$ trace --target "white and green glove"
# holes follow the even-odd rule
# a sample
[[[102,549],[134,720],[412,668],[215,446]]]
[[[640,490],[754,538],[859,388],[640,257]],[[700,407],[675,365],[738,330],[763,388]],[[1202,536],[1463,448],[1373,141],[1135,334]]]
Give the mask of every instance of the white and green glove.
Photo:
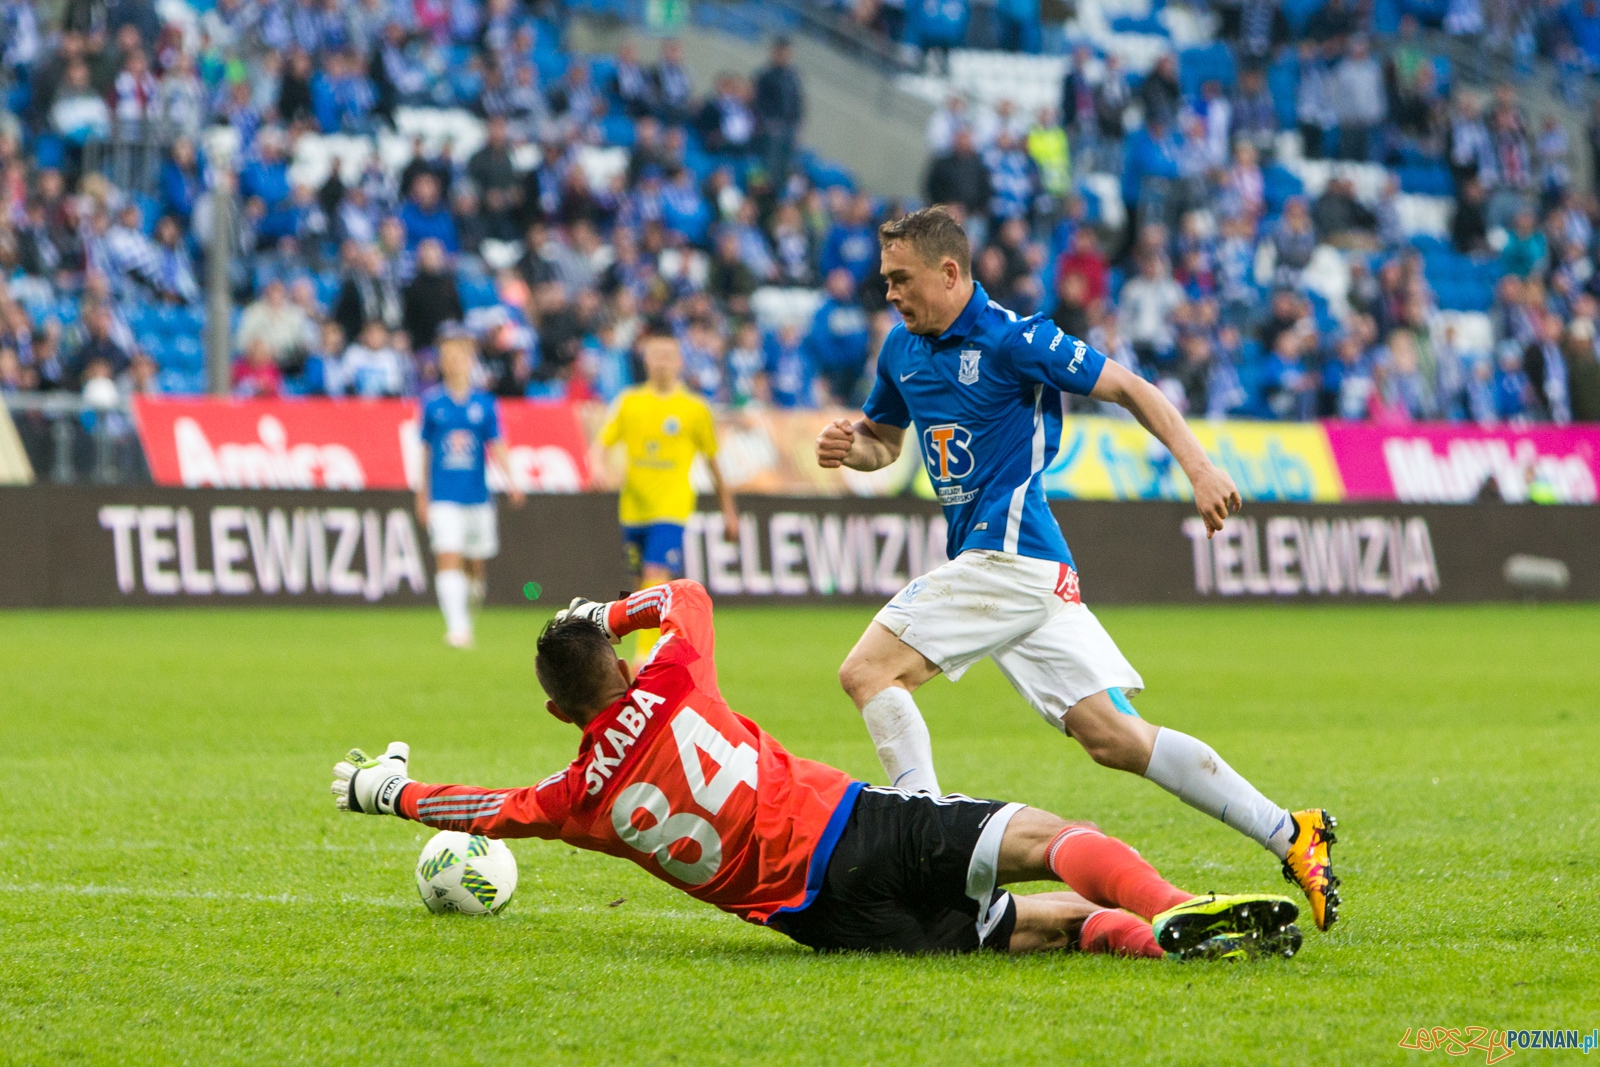
[[[391,742],[382,757],[372,759],[359,749],[351,749],[345,759],[334,766],[335,778],[330,787],[338,809],[367,814],[396,814],[396,807],[403,787],[412,781],[408,776],[409,745],[403,742]]]
[[[612,631],[608,623],[608,618],[611,602],[596,602],[580,597],[575,597],[566,609],[557,612],[555,620],[559,622],[569,618],[582,618],[590,621],[599,627],[611,643],[617,644],[621,637]]]

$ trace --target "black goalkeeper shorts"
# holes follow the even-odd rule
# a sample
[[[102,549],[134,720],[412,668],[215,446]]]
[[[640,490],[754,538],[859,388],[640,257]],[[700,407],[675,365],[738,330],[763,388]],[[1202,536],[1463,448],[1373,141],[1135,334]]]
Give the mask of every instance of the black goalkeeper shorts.
[[[980,948],[1006,950],[1016,921],[1016,906],[1009,894],[994,891],[993,876],[1003,824],[1019,806],[952,795],[938,798],[867,786],[861,790],[828,865],[821,889],[808,908],[774,915],[768,924],[800,943],[819,950],[850,950],[915,954],[974,951]],[[984,845],[977,865],[981,899],[968,894],[981,838]],[[1004,813],[995,833],[983,838],[984,827],[999,813]]]

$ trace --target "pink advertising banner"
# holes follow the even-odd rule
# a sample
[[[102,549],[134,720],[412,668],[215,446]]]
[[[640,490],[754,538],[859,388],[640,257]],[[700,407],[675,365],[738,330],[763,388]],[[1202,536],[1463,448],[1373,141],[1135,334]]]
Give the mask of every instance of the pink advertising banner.
[[[1512,429],[1440,424],[1392,426],[1329,422],[1323,424],[1344,485],[1346,500],[1394,500],[1417,503],[1463,503],[1477,500],[1486,490],[1509,502],[1537,501],[1595,505],[1600,477],[1600,426]]]

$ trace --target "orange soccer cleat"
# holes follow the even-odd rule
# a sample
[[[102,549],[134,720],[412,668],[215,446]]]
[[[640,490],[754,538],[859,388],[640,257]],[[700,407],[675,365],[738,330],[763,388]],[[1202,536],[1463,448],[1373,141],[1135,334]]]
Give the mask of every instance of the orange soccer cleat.
[[[1338,890],[1340,882],[1331,865],[1331,847],[1336,841],[1333,831],[1338,823],[1323,809],[1310,809],[1293,813],[1295,829],[1283,867],[1284,879],[1300,886],[1308,899],[1317,929],[1325,931],[1337,920],[1340,901]]]

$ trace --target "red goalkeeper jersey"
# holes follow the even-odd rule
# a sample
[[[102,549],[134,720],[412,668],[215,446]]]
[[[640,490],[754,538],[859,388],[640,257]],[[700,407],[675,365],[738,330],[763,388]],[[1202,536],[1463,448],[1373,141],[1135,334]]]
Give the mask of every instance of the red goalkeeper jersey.
[[[586,724],[576,761],[531,788],[490,790],[462,785],[407,785],[397,807],[404,816],[436,827],[496,837],[543,837],[624,858],[695,897],[748,920],[764,924],[776,911],[802,909],[816,893],[861,784],[835,768],[791,755],[755,723],[731,710],[719,694],[713,657],[714,636],[711,599],[697,582],[681,580],[642,591],[611,605],[609,623],[617,634],[659,625],[664,638],[623,698]]]

